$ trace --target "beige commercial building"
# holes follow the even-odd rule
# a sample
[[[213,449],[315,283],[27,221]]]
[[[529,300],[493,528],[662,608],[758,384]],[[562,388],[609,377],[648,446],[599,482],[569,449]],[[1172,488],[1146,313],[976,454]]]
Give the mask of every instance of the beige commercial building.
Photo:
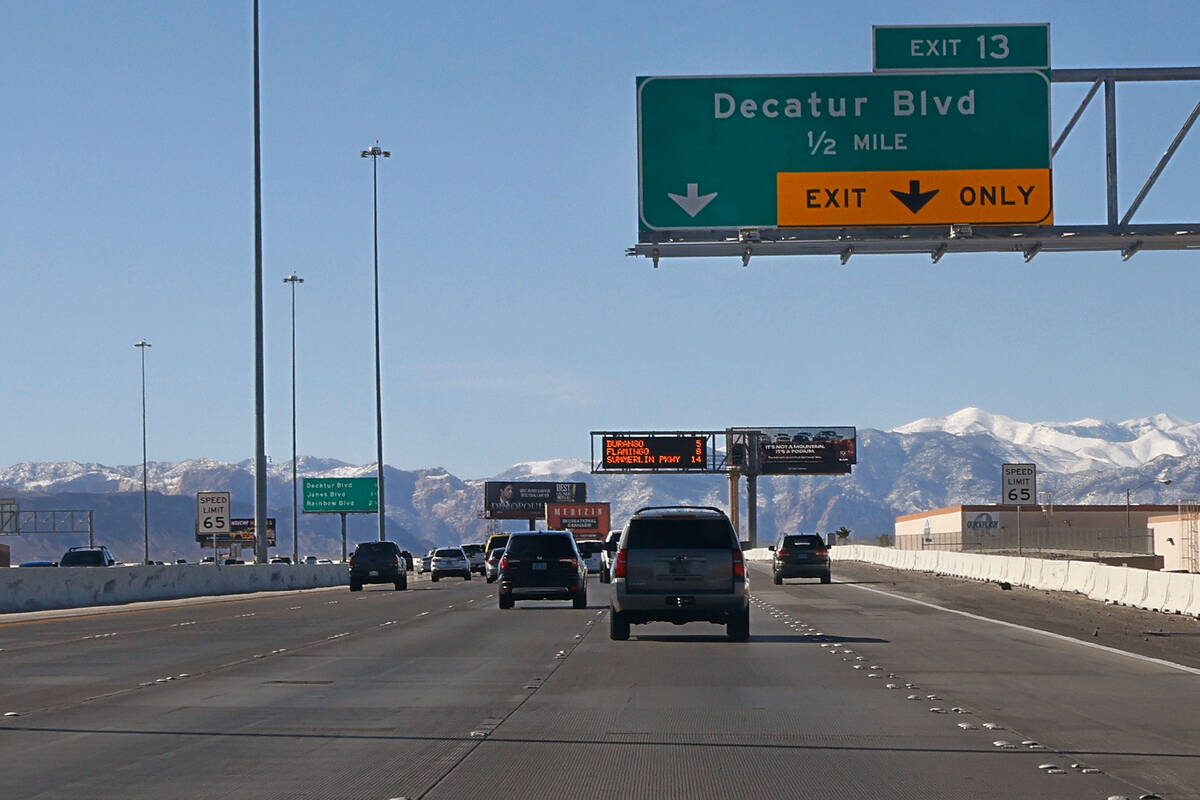
[[[1077,553],[1092,557],[1132,554],[1150,555],[1156,552],[1149,520],[1174,512],[1178,516],[1177,505],[1129,505],[1049,505],[1020,507],[1004,505],[961,505],[895,517],[895,547],[902,549],[935,549],[983,552],[1042,552],[1065,555]]]
[[[1200,573],[1200,512],[1193,510],[1182,513],[1177,509],[1171,514],[1150,517],[1149,522],[1153,535],[1155,553],[1163,557],[1163,571]]]

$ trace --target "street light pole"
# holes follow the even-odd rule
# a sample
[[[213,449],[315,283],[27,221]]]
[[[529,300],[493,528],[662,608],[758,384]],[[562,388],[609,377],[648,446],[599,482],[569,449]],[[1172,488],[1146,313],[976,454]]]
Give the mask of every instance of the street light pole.
[[[291,285],[291,335],[292,379],[291,391],[292,411],[292,484],[293,504],[292,511],[293,549],[292,564],[298,563],[297,469],[296,378],[296,348],[295,325],[295,291],[297,283],[303,283],[304,279],[300,277],[293,271],[291,275],[283,279],[283,282]]]
[[[375,374],[377,453],[378,532],[378,541],[386,541],[385,523],[384,467],[383,446],[381,394],[380,337],[379,306],[378,232],[377,195],[377,162],[379,157],[390,158],[390,152],[381,149],[377,140],[376,145],[360,152],[361,158],[371,158],[373,166],[373,220],[374,264],[374,313],[375,335]]]
[[[1164,485],[1171,485],[1172,479],[1154,479],[1126,489],[1126,537],[1131,537],[1131,496],[1132,492],[1149,485],[1157,483]]]
[[[133,345],[141,350],[141,389],[142,411],[142,443],[143,457],[142,461],[143,505],[144,537],[144,556],[143,563],[149,563],[148,536],[148,497],[147,474],[147,444],[146,421],[145,354],[146,348],[153,346],[143,339]]]

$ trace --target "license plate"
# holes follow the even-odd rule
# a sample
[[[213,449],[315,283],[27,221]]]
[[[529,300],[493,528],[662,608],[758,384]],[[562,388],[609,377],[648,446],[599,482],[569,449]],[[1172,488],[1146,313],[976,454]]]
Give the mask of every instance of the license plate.
[[[665,600],[667,606],[678,607],[694,605],[694,597],[690,596],[668,596]]]
[[[372,577],[377,577],[379,573],[378,572],[377,570],[373,570],[369,571],[369,576]]]
[[[543,562],[535,562],[530,566],[534,570],[547,570],[547,564]]]

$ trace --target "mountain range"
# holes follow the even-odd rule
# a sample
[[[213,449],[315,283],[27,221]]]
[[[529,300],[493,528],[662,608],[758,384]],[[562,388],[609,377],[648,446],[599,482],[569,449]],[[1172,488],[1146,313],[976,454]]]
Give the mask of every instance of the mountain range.
[[[851,476],[765,476],[759,479],[758,515],[760,543],[785,530],[828,532],[845,525],[862,541],[891,533],[895,515],[958,504],[998,502],[1000,464],[1011,462],[1037,463],[1039,500],[1056,504],[1122,504],[1129,488],[1136,504],[1200,498],[1200,425],[1166,414],[1114,423],[1087,418],[1071,422],[1027,422],[967,407],[948,416],[923,418],[888,431],[866,428],[858,430],[858,462]],[[97,538],[124,561],[140,560],[143,549],[141,465],[112,466],[66,462],[16,464],[0,470],[0,497],[17,498],[22,509],[93,510]],[[385,468],[389,537],[416,553],[437,545],[483,539],[491,523],[480,518],[483,479],[461,479],[438,467],[408,471]],[[201,551],[193,538],[196,492],[230,490],[234,516],[252,517],[254,485],[251,461],[233,464],[203,459],[148,464],[150,558],[197,560]],[[589,499],[611,501],[615,526],[640,506],[686,503],[728,507],[728,480],[722,475],[656,474],[591,474],[588,460],[566,458],[518,463],[487,480],[586,480]],[[291,461],[268,466],[268,505],[277,522],[279,554],[291,554]],[[299,553],[340,557],[341,545],[337,514],[300,515]],[[69,534],[30,534],[4,539],[13,549],[13,561],[59,557],[69,544],[86,543],[86,537]],[[301,457],[296,466],[300,476],[374,476],[375,464],[353,465],[330,459]],[[376,538],[375,515],[350,515],[348,542]],[[506,521],[503,529],[523,527],[523,521]]]

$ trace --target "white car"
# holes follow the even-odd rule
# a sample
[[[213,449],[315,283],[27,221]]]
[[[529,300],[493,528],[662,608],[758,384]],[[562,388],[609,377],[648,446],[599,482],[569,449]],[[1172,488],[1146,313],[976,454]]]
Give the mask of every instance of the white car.
[[[442,575],[460,575],[466,580],[471,580],[472,567],[469,559],[461,547],[436,548],[432,555],[430,567],[431,580],[436,583]]]
[[[417,574],[430,572],[431,566],[431,562],[434,550],[430,549],[425,555],[415,559],[416,563],[416,570]]]
[[[604,543],[599,540],[586,540],[578,542],[578,548],[586,564],[589,573],[601,573],[603,559],[602,558]]]

